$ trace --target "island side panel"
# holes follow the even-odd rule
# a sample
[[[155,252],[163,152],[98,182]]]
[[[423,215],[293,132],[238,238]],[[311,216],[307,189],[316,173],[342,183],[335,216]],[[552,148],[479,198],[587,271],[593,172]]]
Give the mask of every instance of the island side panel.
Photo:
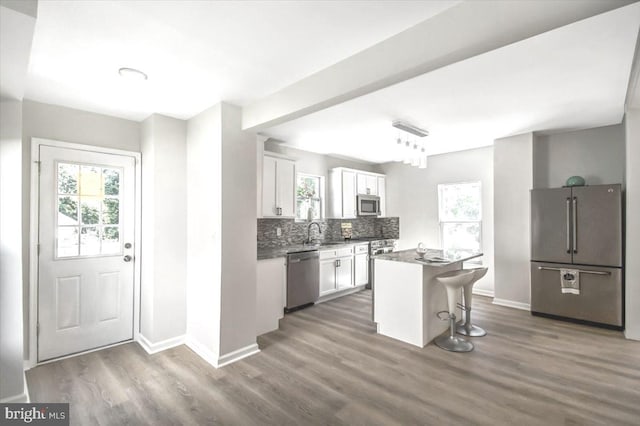
[[[423,339],[423,269],[421,265],[402,262],[375,259],[374,288],[375,293],[374,310],[374,316],[377,323],[377,331],[381,334],[422,348],[426,343]]]

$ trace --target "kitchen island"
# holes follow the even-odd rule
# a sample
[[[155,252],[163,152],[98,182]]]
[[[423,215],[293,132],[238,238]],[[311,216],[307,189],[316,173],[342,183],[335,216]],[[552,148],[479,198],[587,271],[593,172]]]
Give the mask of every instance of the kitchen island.
[[[447,310],[447,298],[445,288],[435,281],[434,277],[445,272],[462,269],[463,262],[481,256],[482,253],[455,252],[444,254],[442,250],[429,249],[424,260],[419,260],[415,249],[411,249],[374,256],[373,297],[374,320],[377,324],[377,333],[420,347],[423,347],[448,328],[448,322],[439,320],[436,315],[439,311]],[[461,319],[459,309],[455,316]]]

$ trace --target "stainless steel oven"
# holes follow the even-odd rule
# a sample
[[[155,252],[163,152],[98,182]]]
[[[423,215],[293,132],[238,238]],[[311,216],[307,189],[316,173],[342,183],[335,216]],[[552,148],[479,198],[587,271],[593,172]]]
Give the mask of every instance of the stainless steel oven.
[[[381,214],[380,197],[375,195],[368,195],[359,194],[357,197],[357,212],[358,216],[378,216]]]

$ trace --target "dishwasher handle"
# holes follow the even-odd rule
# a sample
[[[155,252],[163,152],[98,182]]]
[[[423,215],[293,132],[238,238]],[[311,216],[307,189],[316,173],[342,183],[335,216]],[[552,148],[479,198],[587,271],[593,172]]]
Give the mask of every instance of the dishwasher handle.
[[[317,251],[310,251],[310,252],[291,254],[288,257],[288,263],[292,264],[293,263],[297,263],[305,261],[316,260],[320,257]]]

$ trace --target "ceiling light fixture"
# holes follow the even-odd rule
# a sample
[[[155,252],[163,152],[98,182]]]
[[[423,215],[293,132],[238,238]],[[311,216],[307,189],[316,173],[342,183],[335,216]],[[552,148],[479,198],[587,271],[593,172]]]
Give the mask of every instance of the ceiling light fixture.
[[[392,126],[399,129],[412,134],[419,137],[424,137],[429,135],[429,132],[425,130],[404,121],[400,120],[396,120],[392,122]]]
[[[422,138],[429,135],[428,131],[401,120],[396,120],[392,122],[392,126],[410,134],[406,136],[406,141],[403,145],[400,135],[396,140],[396,150],[400,151],[398,156],[395,157],[396,161],[400,161],[405,164],[425,169],[427,165],[427,157],[424,140],[419,143],[415,138],[415,136]],[[409,135],[413,135],[410,142]]]
[[[123,67],[118,70],[119,75],[124,78],[126,78],[132,80],[143,81],[148,79],[148,75],[143,72],[133,68]]]

